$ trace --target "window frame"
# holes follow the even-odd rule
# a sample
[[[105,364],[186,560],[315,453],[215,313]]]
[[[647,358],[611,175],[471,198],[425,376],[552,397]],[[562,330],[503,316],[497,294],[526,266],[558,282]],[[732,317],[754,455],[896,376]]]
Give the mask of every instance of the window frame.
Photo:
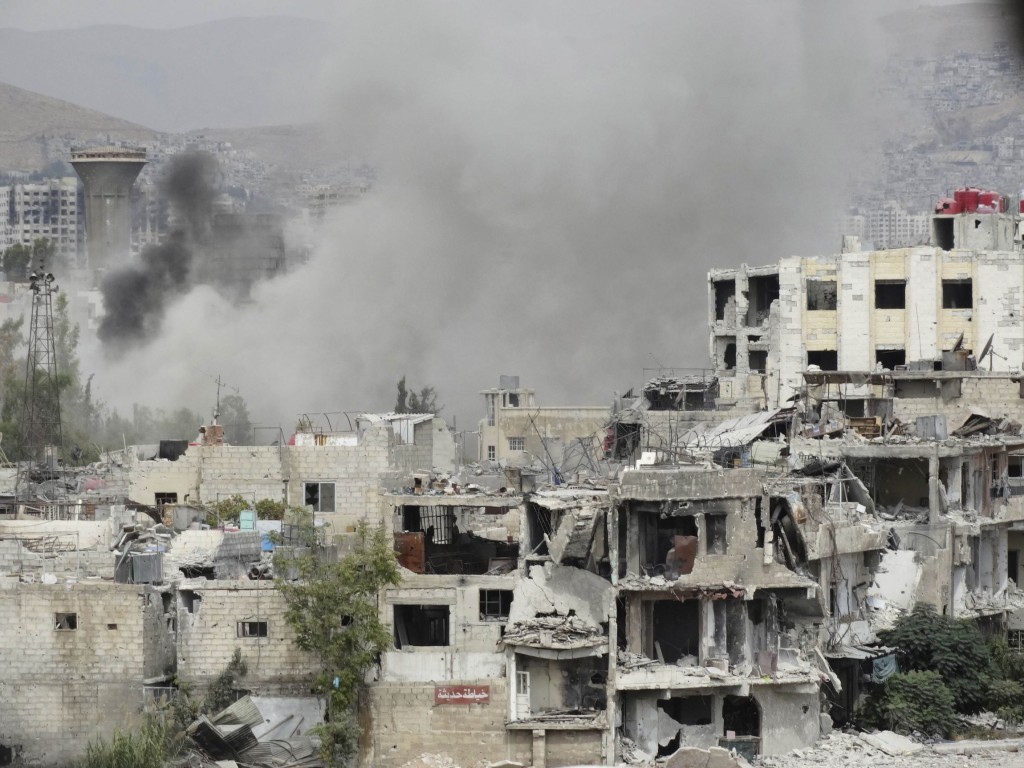
[[[480,588],[478,594],[480,620],[489,622],[500,621],[507,621],[511,607],[514,591],[506,589],[488,589]]]
[[[509,451],[525,452],[525,437],[507,437]]]
[[[243,620],[236,622],[236,637],[242,639],[259,639],[269,637],[269,621],[265,620]]]
[[[329,481],[312,480],[303,482],[303,496],[304,506],[308,506],[313,507],[313,513],[334,513],[336,510],[336,481]],[[323,501],[324,497],[323,488],[330,485],[330,508],[326,509]],[[310,502],[310,486],[317,486],[316,498],[315,502]]]

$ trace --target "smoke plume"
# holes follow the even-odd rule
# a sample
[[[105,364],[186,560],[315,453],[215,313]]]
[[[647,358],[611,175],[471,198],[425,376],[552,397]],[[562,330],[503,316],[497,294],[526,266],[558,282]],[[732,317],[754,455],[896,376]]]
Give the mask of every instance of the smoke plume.
[[[160,370],[149,388],[173,401],[207,384],[184,364],[168,371],[165,360],[189,360],[243,386],[258,421],[290,427],[297,413],[390,408],[397,378],[435,387],[461,429],[481,416],[479,390],[496,385],[499,373],[518,374],[543,405],[602,404],[659,365],[698,368],[707,364],[707,269],[771,263],[785,256],[836,251],[830,216],[845,207],[846,181],[879,139],[877,89],[883,65],[877,16],[891,4],[606,2],[390,3],[343,4],[337,23],[338,46],[319,94],[334,144],[375,167],[380,181],[359,204],[337,209],[306,267],[253,287],[251,303],[238,308],[211,304],[209,290],[197,289],[173,302],[161,335],[133,360],[132,370]]]
[[[159,193],[168,204],[172,223],[170,233],[161,243],[145,247],[138,260],[107,275],[101,286],[106,313],[98,331],[98,337],[108,350],[116,355],[145,344],[159,336],[169,306],[196,286],[206,284],[217,288],[223,299],[234,300],[246,298],[253,282],[267,275],[267,252],[272,253],[270,274],[283,266],[283,251],[272,228],[262,229],[251,224],[244,215],[215,212],[216,186],[219,165],[213,155],[203,152],[189,152],[171,158],[159,182]]]

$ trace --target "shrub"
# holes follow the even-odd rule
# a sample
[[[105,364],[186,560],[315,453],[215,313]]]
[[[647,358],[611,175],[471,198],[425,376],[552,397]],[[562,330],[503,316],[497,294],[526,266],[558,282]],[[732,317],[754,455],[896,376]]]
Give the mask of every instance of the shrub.
[[[970,621],[960,621],[938,614],[932,605],[918,604],[910,614],[903,616],[892,630],[880,632],[879,637],[884,644],[897,647],[902,669],[906,671],[933,671],[939,674],[953,696],[957,711],[968,713],[979,711],[985,706],[989,680],[995,671],[989,647],[977,626]]]
[[[133,731],[125,731],[117,730],[109,741],[103,740],[88,743],[85,757],[77,763],[78,768],[162,768],[170,756],[168,747],[169,739],[167,727],[155,719],[148,719],[142,727]]]
[[[954,695],[945,684],[941,675],[931,670],[892,675],[885,683],[880,693],[870,704],[875,726],[903,733],[920,732],[930,735],[937,735],[947,738],[952,734],[956,718]]]

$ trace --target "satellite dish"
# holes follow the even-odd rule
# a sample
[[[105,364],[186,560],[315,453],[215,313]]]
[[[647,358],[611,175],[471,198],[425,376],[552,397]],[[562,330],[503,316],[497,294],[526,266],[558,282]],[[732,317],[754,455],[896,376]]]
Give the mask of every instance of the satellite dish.
[[[979,356],[977,361],[979,365],[983,362],[986,356],[992,352],[992,343],[994,338],[994,334],[992,334],[984,346],[982,351]]]
[[[961,331],[954,345],[953,346],[952,351],[956,351],[962,348],[963,344],[964,337],[964,333],[965,332]]]

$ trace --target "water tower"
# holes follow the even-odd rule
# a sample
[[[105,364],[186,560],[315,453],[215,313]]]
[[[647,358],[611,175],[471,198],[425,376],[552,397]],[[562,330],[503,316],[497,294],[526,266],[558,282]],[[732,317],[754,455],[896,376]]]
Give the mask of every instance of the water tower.
[[[146,162],[146,150],[123,147],[101,147],[96,148],[71,150],[71,163],[82,180],[84,187],[86,242],[89,266],[94,270],[114,267],[126,260],[131,248],[132,213],[130,195],[134,183]]]

